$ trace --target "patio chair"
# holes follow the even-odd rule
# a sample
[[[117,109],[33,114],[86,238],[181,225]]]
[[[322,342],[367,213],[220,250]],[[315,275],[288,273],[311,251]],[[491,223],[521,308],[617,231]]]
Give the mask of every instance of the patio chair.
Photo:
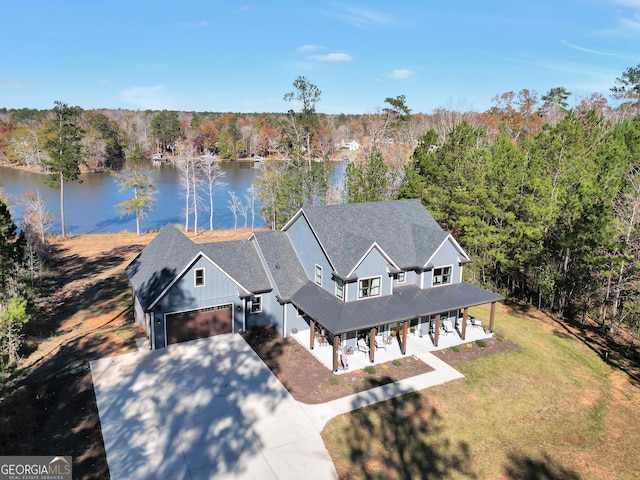
[[[378,336],[376,336],[375,341],[375,346],[376,350],[379,349],[385,349],[386,351],[386,344],[382,338]]]
[[[369,346],[368,346],[366,341],[364,338],[360,338],[357,342],[357,345],[358,351],[361,351],[365,353],[365,354],[369,353]]]
[[[452,323],[450,320],[445,320],[444,322],[443,320],[443,325],[445,333],[447,334],[451,333],[451,334],[455,333],[454,330]]]

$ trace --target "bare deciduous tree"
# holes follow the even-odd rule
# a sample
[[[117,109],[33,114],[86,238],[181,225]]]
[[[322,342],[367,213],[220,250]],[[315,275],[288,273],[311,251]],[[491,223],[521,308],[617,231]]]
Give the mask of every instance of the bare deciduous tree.
[[[200,168],[208,189],[209,209],[209,229],[213,231],[214,205],[214,192],[216,186],[222,186],[226,184],[221,179],[225,177],[226,173],[220,166],[216,158],[212,154],[208,154],[201,157]]]
[[[251,216],[251,229],[253,229],[255,224],[255,215],[256,213],[255,204],[257,196],[257,190],[253,185],[247,189],[247,194],[245,197],[247,201],[247,206],[248,212]]]
[[[237,195],[232,191],[228,191],[231,198],[228,202],[229,208],[234,218],[234,229],[237,229],[238,214],[240,210],[242,203]]]
[[[194,171],[196,167],[195,162],[195,151],[192,145],[188,147],[180,150],[177,156],[172,161],[173,165],[178,169],[179,175],[179,182],[183,190],[183,194],[185,198],[185,231],[189,232],[189,221],[194,190],[193,185]]]

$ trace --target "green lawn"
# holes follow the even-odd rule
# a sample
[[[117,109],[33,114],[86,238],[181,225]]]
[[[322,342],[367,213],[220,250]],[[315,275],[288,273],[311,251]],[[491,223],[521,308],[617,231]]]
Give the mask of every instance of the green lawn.
[[[604,363],[596,353],[552,323],[540,321],[540,313],[515,313],[502,305],[496,311],[496,331],[520,345],[521,350],[490,356],[458,367],[466,378],[335,418],[325,428],[323,436],[341,478],[440,478],[637,479],[640,465],[640,388],[631,385],[625,375]],[[477,309],[473,314],[487,318],[487,310]]]

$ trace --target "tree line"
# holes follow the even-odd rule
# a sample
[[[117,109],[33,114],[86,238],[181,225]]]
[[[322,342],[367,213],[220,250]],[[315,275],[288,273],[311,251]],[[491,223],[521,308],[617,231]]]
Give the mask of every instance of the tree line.
[[[493,287],[541,307],[568,315],[595,316],[604,328],[614,330],[627,323],[637,337],[640,324],[639,263],[640,163],[640,66],[627,69],[611,88],[614,107],[598,92],[569,108],[570,91],[558,86],[540,97],[527,89],[495,95],[492,108],[481,113],[442,108],[428,115],[412,113],[403,95],[385,98],[383,107],[370,114],[329,116],[316,112],[322,91],[304,77],[298,77],[283,98],[293,105],[287,113],[254,115],[172,112],[89,111],[57,102],[51,111],[24,110],[0,110],[0,157],[6,164],[31,166],[49,172],[48,182],[60,188],[63,204],[65,182],[76,180],[82,169],[114,169],[121,187],[133,196],[120,205],[123,215],[135,215],[139,232],[141,219],[153,205],[154,185],[139,166],[153,151],[168,154],[179,172],[185,200],[185,231],[198,226],[198,213],[204,205],[209,214],[209,228],[213,228],[213,190],[224,181],[218,159],[262,154],[278,161],[260,162],[261,176],[243,200],[233,191],[228,203],[236,221],[243,216],[245,225],[259,213],[270,228],[279,228],[304,205],[387,200],[395,198],[419,198],[445,229],[452,232],[475,260],[466,270],[472,281]],[[24,199],[28,206],[18,235],[4,201],[0,206],[2,260],[0,283],[0,320],[17,326],[27,313],[28,282],[17,282],[16,270],[37,274],[41,253],[47,250],[44,233],[52,221],[36,192]],[[335,183],[333,158],[340,153],[340,140],[356,138],[361,148],[350,152],[343,186]]]

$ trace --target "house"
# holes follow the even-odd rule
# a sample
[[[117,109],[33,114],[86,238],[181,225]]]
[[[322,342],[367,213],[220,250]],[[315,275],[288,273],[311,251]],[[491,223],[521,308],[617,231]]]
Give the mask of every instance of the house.
[[[360,144],[357,140],[353,139],[341,139],[337,146],[340,150],[358,151],[360,148]]]
[[[455,324],[464,340],[469,306],[492,304],[489,328],[493,330],[493,306],[504,297],[462,281],[463,267],[472,260],[454,238],[443,230],[417,199],[395,201],[307,207],[300,209],[280,231],[253,232],[247,240],[195,244],[173,226],[166,226],[125,269],[133,290],[136,322],[144,328],[154,349],[174,343],[223,333],[240,332],[254,325],[272,324],[285,336],[301,330],[309,331],[309,346],[312,350],[318,340],[333,347],[333,369],[338,370],[339,354],[349,348],[366,347],[373,363],[376,343],[394,334],[405,352],[410,328],[431,336],[436,347],[442,326]]]

